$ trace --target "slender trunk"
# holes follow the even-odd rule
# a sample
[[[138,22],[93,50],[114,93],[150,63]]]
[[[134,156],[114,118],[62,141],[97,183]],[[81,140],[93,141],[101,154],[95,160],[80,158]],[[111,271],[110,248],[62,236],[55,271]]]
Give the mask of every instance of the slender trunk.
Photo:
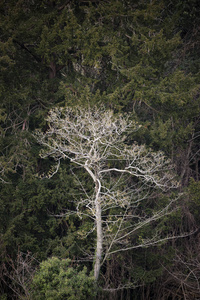
[[[52,61],[51,60],[49,67],[49,78],[52,79],[56,77],[57,68],[56,67],[56,63]]]
[[[84,167],[86,167],[85,168],[92,178],[95,184],[95,206],[96,226],[97,230],[96,243],[96,251],[94,261],[94,276],[96,281],[98,280],[100,272],[101,263],[103,248],[103,237],[102,224],[101,205],[101,198],[100,194],[101,190],[101,184],[97,171],[94,172],[96,173],[93,173],[86,163]]]
[[[103,241],[102,224],[101,209],[101,205],[99,197],[96,200],[96,218],[97,234],[96,251],[94,267],[94,276],[96,281],[98,280],[100,271],[102,254],[102,245]]]

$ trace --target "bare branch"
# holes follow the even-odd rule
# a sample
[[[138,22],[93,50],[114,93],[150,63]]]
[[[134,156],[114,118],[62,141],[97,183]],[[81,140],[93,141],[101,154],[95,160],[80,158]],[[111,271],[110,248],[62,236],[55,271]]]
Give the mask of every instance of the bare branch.
[[[73,173],[82,191],[84,196],[76,200],[76,212],[79,216],[88,215],[95,222],[92,231],[96,228],[96,235],[97,233],[94,269],[95,278],[98,279],[101,264],[105,261],[110,254],[135,248],[151,246],[176,237],[168,237],[161,239],[156,235],[152,238],[147,240],[140,245],[130,245],[125,242],[126,239],[145,226],[160,219],[165,215],[170,214],[174,209],[173,205],[176,199],[169,200],[164,208],[153,212],[149,215],[139,209],[139,205],[144,201],[149,201],[151,195],[153,191],[166,192],[173,188],[177,188],[178,184],[174,176],[173,167],[168,159],[164,156],[162,152],[154,152],[143,145],[134,144],[128,146],[125,142],[129,131],[136,131],[139,127],[135,122],[131,121],[128,115],[123,116],[119,115],[115,116],[112,110],[107,110],[103,107],[99,108],[78,108],[56,108],[50,111],[47,120],[49,128],[45,133],[39,131],[35,133],[36,140],[44,147],[41,152],[42,157],[52,156],[59,164],[61,159],[69,159],[72,164],[82,168],[88,174],[92,181],[93,185],[93,191],[92,195],[88,194],[84,186],[84,182]],[[53,176],[58,170],[59,165],[50,175]],[[116,250],[112,248],[117,246],[121,246]],[[72,213],[68,210],[64,215]],[[105,250],[104,245],[107,245],[107,251]]]

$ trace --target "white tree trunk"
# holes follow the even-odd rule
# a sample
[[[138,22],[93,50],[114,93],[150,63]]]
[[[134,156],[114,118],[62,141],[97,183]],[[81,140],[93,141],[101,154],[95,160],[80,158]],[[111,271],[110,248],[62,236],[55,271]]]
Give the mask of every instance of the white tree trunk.
[[[87,161],[84,167],[85,167],[86,170],[92,178],[95,184],[95,210],[96,226],[96,230],[97,234],[96,239],[96,251],[94,261],[94,276],[96,281],[97,281],[99,277],[101,264],[103,247],[103,238],[102,223],[101,204],[101,194],[100,196],[101,190],[101,183],[97,170],[93,173],[89,167],[87,165]]]
[[[97,281],[99,276],[101,263],[102,255],[102,247],[103,241],[102,224],[101,209],[101,205],[100,200],[98,197],[96,200],[96,221],[97,235],[96,248],[96,252],[94,266],[94,276],[96,281]]]

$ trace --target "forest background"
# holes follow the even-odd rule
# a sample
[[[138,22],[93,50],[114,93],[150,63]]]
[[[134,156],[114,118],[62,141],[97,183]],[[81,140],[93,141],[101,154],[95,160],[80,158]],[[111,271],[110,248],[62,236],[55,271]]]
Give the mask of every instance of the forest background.
[[[75,172],[69,160],[63,161],[57,173],[52,177],[47,175],[54,162],[52,158],[41,159],[40,155],[41,147],[33,135],[36,129],[46,132],[48,128],[47,117],[53,107],[104,107],[113,111],[116,116],[128,114],[136,122],[141,125],[137,131],[129,132],[127,143],[144,144],[155,151],[162,151],[172,162],[180,184],[172,196],[177,198],[178,209],[170,214],[138,231],[129,239],[135,243],[151,235],[156,227],[161,237],[187,235],[183,238],[171,239],[157,245],[114,253],[104,262],[98,282],[99,289],[96,299],[194,299],[200,297],[199,237],[200,191],[199,177],[200,173],[200,102],[199,98],[200,60],[200,20],[197,0],[160,1],[96,0],[60,0],[56,1],[46,0],[0,0],[0,7],[0,158],[0,218],[0,299],[34,299],[34,291],[38,289],[37,299],[55,299],[63,278],[60,274],[56,283],[49,288],[49,297],[39,284],[37,278],[41,282],[45,277],[44,273],[35,273],[42,261],[45,270],[51,267],[54,275],[70,269],[69,281],[73,288],[70,299],[79,299],[72,293],[78,288],[89,287],[82,293],[92,293],[90,271],[92,271],[92,261],[90,255],[94,248],[94,236],[91,223],[88,218],[75,215],[65,215],[66,210],[74,210],[74,202],[79,192]],[[155,191],[151,198],[137,208],[141,214],[151,214],[156,208],[160,208],[172,194],[163,195]],[[92,183],[83,171],[78,170],[79,174],[85,181],[87,191],[92,190]],[[66,299],[66,291],[62,291],[58,299]],[[35,275],[35,288],[32,282]],[[72,283],[74,277],[76,282]]]

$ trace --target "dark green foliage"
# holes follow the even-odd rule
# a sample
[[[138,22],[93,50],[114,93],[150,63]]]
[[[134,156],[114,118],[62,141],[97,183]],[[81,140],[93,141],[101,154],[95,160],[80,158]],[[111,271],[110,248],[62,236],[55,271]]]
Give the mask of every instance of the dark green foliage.
[[[1,186],[1,214],[2,218],[1,227],[1,231],[3,235],[3,239],[7,246],[11,255],[17,250],[17,246],[20,245],[20,249],[24,251],[28,250],[36,254],[38,258],[55,252],[60,255],[63,251],[61,247],[65,246],[65,256],[68,252],[67,248],[70,247],[71,251],[71,255],[74,255],[72,250],[75,236],[70,236],[76,229],[76,225],[81,224],[77,217],[70,219],[58,217],[68,209],[73,211],[74,207],[73,201],[77,193],[77,187],[72,176],[61,170],[54,179],[41,179],[35,176],[27,178],[24,180],[19,178],[14,173],[13,178],[13,183]],[[53,215],[58,215],[57,219]],[[58,245],[60,249],[58,253]]]
[[[130,144],[136,141],[150,145],[155,150],[162,150],[172,159],[181,180],[180,191],[189,185],[188,195],[182,197],[179,202],[183,209],[175,215],[161,221],[159,229],[163,236],[171,231],[178,232],[182,229],[191,230],[199,223],[199,192],[200,164],[199,139],[200,123],[199,78],[200,55],[199,50],[199,28],[200,24],[198,0],[158,1],[140,1],[116,0],[90,1],[2,0],[0,4],[0,216],[0,255],[1,265],[11,257],[14,261],[19,250],[25,252],[29,251],[40,260],[52,255],[64,258],[81,258],[90,254],[94,243],[94,237],[91,231],[91,222],[86,219],[74,216],[54,217],[75,208],[76,198],[80,196],[77,182],[72,175],[68,161],[64,164],[62,169],[51,179],[45,178],[53,161],[39,159],[39,147],[31,136],[34,128],[48,129],[45,118],[49,110],[54,106],[99,105],[114,108],[115,112],[129,112],[142,126],[138,132],[130,132],[126,143]],[[137,281],[147,284],[159,277],[162,272],[159,262],[159,253],[166,255],[170,249],[162,245],[156,254],[153,249],[129,253],[129,272],[121,267],[128,258],[124,252],[117,258],[111,259],[103,270],[105,283],[115,283],[114,287]],[[157,195],[147,206],[137,207],[148,215],[166,200]],[[131,239],[143,238],[153,233],[154,225]],[[134,298],[134,292],[118,292],[115,297]],[[10,294],[7,299],[14,299],[5,284],[1,280],[0,292]],[[91,190],[91,184],[84,173],[79,175],[86,184],[87,191]],[[148,286],[145,295],[138,289],[139,299],[148,299]],[[189,248],[188,243],[184,242],[181,249]]]

